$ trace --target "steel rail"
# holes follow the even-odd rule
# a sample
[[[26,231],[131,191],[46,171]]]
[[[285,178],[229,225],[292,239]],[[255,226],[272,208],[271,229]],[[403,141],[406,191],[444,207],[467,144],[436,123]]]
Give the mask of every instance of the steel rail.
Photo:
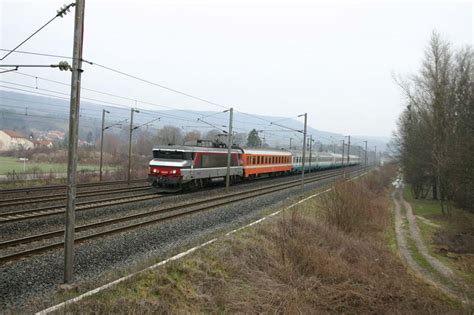
[[[119,218],[111,219],[76,227],[76,232],[79,232],[103,226],[111,225],[125,221],[129,221],[149,216],[157,215],[181,209],[202,205],[203,206],[190,210],[176,213],[163,217],[156,218],[119,227],[83,236],[77,237],[75,241],[77,243],[83,242],[87,240],[118,233],[129,230],[176,218],[209,209],[272,193],[297,187],[302,183],[299,179],[294,181],[273,185],[269,187],[258,188],[250,190],[217,197],[212,200],[207,199],[195,202],[177,205],[148,212],[141,213]],[[0,257],[0,262],[5,262],[17,259],[23,257],[57,248],[62,247],[65,242],[62,241],[51,244],[45,245]],[[38,235],[7,241],[0,243],[0,248],[11,247],[17,245],[44,239],[48,239],[63,235],[64,229]],[[315,182],[339,176],[343,174],[339,169],[338,171],[314,176],[307,179],[307,183]],[[352,174],[362,171],[359,169],[353,171]],[[216,201],[210,204],[211,201]]]
[[[46,207],[34,209],[5,213],[0,214],[0,225],[2,224],[32,219],[64,213],[65,205],[60,206]],[[163,196],[152,193],[145,193],[147,194],[125,197],[118,197],[86,202],[77,203],[76,212],[110,206],[125,204],[133,202],[150,200],[162,197]]]
[[[66,185],[49,185],[43,186],[18,188],[10,189],[0,189],[0,194],[13,193],[28,193],[34,191],[43,191],[61,189],[66,189]],[[77,185],[78,188],[87,187],[91,187],[108,185],[112,185],[127,184],[127,180],[121,180],[117,181],[98,182],[88,183],[81,183]],[[133,183],[146,181],[146,179],[137,179],[130,181]]]
[[[6,207],[22,205],[41,202],[40,203],[48,202],[65,200],[66,196],[64,194],[58,194],[38,196],[32,196],[20,198],[3,199],[2,201],[0,198],[0,207]],[[107,189],[95,191],[88,191],[78,192],[77,195],[79,197],[91,197],[112,194],[123,192],[132,192],[142,190],[149,190],[150,186],[148,185],[144,185],[138,186],[120,188]]]

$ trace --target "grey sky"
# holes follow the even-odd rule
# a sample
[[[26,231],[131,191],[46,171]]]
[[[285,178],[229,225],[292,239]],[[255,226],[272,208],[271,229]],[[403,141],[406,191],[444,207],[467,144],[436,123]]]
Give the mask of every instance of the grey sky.
[[[431,32],[436,29],[457,47],[473,43],[473,5],[469,2],[361,2],[243,1],[90,1],[86,2],[84,58],[229,106],[245,112],[291,117],[308,111],[309,122],[314,128],[347,134],[390,136],[402,106],[402,97],[391,76],[391,72],[406,74],[417,70]],[[219,110],[219,108],[192,100],[91,66],[84,66],[83,86],[174,107],[206,110]],[[65,1],[24,1],[0,0],[1,19],[0,48],[11,48],[48,20]],[[62,19],[58,19],[23,46],[21,50],[70,55],[72,47],[73,13]],[[32,69],[22,71],[69,83],[69,74],[51,69]],[[3,63],[57,63],[58,59],[16,55],[7,58]],[[26,79],[16,74],[2,74],[0,79],[34,85],[34,79]],[[42,83],[44,87],[67,92],[67,87]],[[105,98],[85,91],[86,96]]]

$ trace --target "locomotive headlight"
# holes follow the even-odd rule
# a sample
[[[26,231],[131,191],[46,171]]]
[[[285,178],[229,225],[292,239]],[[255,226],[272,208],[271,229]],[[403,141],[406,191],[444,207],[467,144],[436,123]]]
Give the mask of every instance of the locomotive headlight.
[[[176,170],[172,170],[172,174],[176,174]]]
[[[158,169],[154,168],[153,171],[153,173],[157,173],[158,171]]]

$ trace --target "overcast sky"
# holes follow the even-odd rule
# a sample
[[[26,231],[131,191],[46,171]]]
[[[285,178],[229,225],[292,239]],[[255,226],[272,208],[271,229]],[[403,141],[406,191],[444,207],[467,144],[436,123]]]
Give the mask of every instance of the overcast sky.
[[[355,135],[390,136],[403,105],[402,96],[390,73],[407,74],[417,71],[432,30],[437,30],[456,47],[473,44],[473,6],[471,2],[452,1],[448,2],[341,2],[236,0],[232,1],[95,1],[87,0],[85,12],[84,59],[108,66],[246,112],[290,117],[307,112],[310,125],[317,129]],[[222,110],[217,107],[183,97],[144,83],[132,80],[94,66],[84,65],[83,86],[137,99],[179,108],[207,110]],[[11,49],[51,18],[66,1],[42,1],[0,0],[0,48]],[[71,56],[74,12],[61,19],[57,19],[24,45],[21,50]],[[1,64],[47,64],[60,62],[59,58],[48,58],[15,54],[8,57]],[[70,74],[53,69],[28,69],[23,72],[70,83]],[[35,86],[35,80],[15,74],[0,74],[0,80]],[[83,95],[134,106],[133,102],[128,102],[84,91]],[[40,82],[42,88],[67,92],[68,87]]]

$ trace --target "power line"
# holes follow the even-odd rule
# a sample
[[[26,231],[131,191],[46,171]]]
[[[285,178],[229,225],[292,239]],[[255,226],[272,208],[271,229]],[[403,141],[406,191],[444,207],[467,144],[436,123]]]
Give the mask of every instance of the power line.
[[[153,85],[184,96],[210,104],[221,108],[228,109],[230,109],[229,108],[225,106],[208,100],[203,98],[192,95],[188,93],[177,90],[145,79],[139,77],[134,75],[130,74],[124,72],[104,65],[93,62],[95,63],[91,63],[96,66],[107,70],[113,72],[120,74],[127,77]]]
[[[135,101],[143,104],[161,107],[184,112],[197,116],[202,116],[202,114],[177,108],[170,106],[157,104],[142,100],[132,98],[98,90],[84,87],[81,87],[81,90],[84,90],[104,95],[122,99],[129,101]],[[41,80],[65,86],[70,86],[70,84],[37,76],[32,75],[18,71],[14,73],[17,74]],[[228,120],[225,118],[220,118],[217,119],[223,119]],[[220,111],[215,114],[221,113]]]
[[[209,104],[223,108],[228,109],[226,106],[192,95],[188,93],[177,90],[139,77],[98,63],[87,61],[90,65],[94,65],[101,68],[129,77],[136,80],[140,81],[168,90],[172,92],[192,98]],[[84,90],[88,90],[94,92],[114,97],[117,97],[129,100],[135,100],[129,98],[109,93],[91,89],[84,88]],[[239,113],[264,121],[271,124],[273,121],[251,114],[239,111]],[[146,104],[168,108],[169,108],[183,111],[185,110],[178,109],[167,106],[150,103],[141,101],[141,103]],[[57,81],[41,78],[44,80],[60,84],[66,85],[68,84]],[[51,56],[55,56],[60,57],[57,55],[43,54],[28,52],[21,52],[24,53],[35,54]],[[285,118],[276,121],[283,121],[281,120],[292,119],[290,118]],[[35,76],[24,74],[23,75],[34,77]],[[187,111],[186,112],[191,113],[195,115],[200,115]],[[224,118],[216,118],[219,119],[226,119]]]
[[[19,44],[0,59],[1,60],[3,60],[34,36],[38,33],[57,18],[58,17],[62,17],[67,14],[67,13],[71,7],[75,6],[75,2],[65,6],[59,10],[58,10],[56,15],[37,30],[34,32]]]
[[[0,48],[0,51],[3,51],[13,53],[11,52],[22,54],[35,55],[40,56],[51,57],[69,59],[74,59],[70,56],[60,55],[49,54],[43,53],[38,53],[25,51],[21,51],[8,49],[4,49]],[[86,62],[88,61],[82,60]]]

